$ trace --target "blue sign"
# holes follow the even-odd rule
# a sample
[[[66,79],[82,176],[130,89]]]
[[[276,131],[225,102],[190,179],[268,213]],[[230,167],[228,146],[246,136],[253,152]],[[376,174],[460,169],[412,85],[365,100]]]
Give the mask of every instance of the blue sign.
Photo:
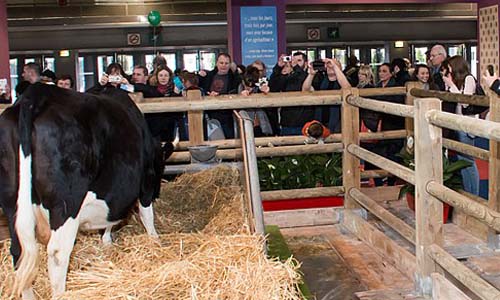
[[[257,7],[241,7],[240,13],[241,35],[242,64],[246,66],[252,63],[256,60],[261,60],[266,64],[268,77],[271,75],[273,66],[277,63],[278,57],[278,45],[277,30],[276,7],[272,6],[259,6]]]

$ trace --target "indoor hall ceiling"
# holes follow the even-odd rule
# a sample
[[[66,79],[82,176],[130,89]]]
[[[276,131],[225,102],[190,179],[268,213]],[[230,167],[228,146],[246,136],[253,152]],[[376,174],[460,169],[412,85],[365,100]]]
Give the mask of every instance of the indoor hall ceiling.
[[[57,29],[87,26],[127,27],[134,26],[149,26],[145,17],[151,10],[160,10],[163,25],[226,24],[226,0],[80,0],[7,0],[7,10],[9,30],[26,30],[38,26],[65,26]],[[473,3],[453,3],[449,4],[355,4],[289,5],[286,9],[287,23],[355,22],[420,21],[475,20],[477,16],[477,5]],[[66,1],[66,5],[60,6],[58,1]]]

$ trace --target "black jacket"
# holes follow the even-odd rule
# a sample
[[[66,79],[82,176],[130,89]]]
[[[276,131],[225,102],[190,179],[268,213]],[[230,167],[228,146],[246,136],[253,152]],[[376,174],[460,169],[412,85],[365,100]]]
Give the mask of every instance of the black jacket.
[[[234,72],[230,69],[228,73],[229,75],[227,91],[228,91],[227,94],[237,94],[238,92],[238,88],[241,82],[241,78],[238,72]],[[206,76],[205,77],[199,76],[198,75],[199,81],[199,87],[208,94],[211,91],[210,88],[215,75],[219,72],[218,71],[217,67],[213,70],[208,72]]]

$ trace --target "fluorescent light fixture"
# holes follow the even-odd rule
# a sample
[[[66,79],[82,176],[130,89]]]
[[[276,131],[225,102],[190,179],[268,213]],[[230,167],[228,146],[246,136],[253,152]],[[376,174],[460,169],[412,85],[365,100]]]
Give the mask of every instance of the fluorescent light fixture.
[[[395,41],[394,46],[396,48],[403,48],[404,46],[404,41]]]
[[[70,50],[60,50],[59,52],[59,56],[62,57],[69,57],[70,55]]]

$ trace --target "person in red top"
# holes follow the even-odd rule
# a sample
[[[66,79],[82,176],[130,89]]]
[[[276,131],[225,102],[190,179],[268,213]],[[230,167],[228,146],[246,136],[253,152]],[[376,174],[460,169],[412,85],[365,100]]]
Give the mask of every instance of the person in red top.
[[[316,120],[313,120],[308,122],[303,126],[302,130],[302,134],[307,137],[308,137],[308,141],[306,142],[312,142],[310,143],[319,142],[317,143],[322,144],[324,143],[324,139],[328,137],[331,133],[329,129],[320,122]]]

